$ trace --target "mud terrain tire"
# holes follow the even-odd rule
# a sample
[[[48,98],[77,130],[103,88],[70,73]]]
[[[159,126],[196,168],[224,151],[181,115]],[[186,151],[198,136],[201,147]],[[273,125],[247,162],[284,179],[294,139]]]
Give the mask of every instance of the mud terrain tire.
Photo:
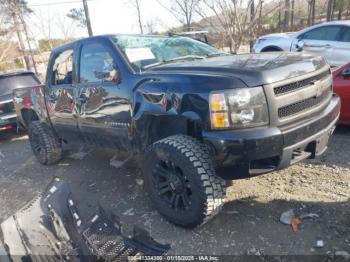
[[[191,137],[183,135],[176,135],[164,139],[154,143],[146,150],[144,158],[143,169],[146,187],[150,195],[151,200],[160,213],[169,221],[177,225],[187,228],[193,228],[203,224],[215,216],[221,209],[226,200],[225,188],[226,188],[224,180],[216,176],[212,161],[206,145]]]
[[[29,140],[34,154],[39,162],[44,165],[51,165],[55,164],[61,160],[62,154],[62,149],[60,144],[57,139],[53,133],[46,124],[42,123],[38,121],[32,121],[29,126]]]

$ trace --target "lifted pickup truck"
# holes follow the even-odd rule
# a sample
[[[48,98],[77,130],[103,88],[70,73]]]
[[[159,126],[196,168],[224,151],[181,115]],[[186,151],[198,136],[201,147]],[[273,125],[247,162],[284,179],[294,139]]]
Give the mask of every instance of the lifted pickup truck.
[[[108,35],[84,39],[60,47],[52,51],[47,71],[46,85],[34,88],[32,93],[33,107],[32,115],[26,114],[30,123],[29,134],[32,149],[39,162],[46,165],[57,163],[62,158],[62,144],[76,144],[115,148],[143,154],[143,172],[146,185],[153,203],[162,215],[175,224],[191,228],[202,224],[215,215],[225,202],[225,181],[258,175],[281,169],[307,158],[314,158],[324,152],[339,116],[340,105],[339,98],[332,93],[332,78],[330,68],[322,57],[307,54],[273,53],[238,55],[228,55],[204,43],[185,37],[171,36]]]

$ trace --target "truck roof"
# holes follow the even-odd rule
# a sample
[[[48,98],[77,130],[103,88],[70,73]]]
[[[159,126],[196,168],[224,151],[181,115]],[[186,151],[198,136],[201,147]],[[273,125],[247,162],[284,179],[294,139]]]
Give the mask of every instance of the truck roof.
[[[0,78],[5,77],[13,76],[24,75],[33,74],[33,75],[35,74],[31,71],[27,70],[16,70],[18,71],[4,72],[0,72]]]

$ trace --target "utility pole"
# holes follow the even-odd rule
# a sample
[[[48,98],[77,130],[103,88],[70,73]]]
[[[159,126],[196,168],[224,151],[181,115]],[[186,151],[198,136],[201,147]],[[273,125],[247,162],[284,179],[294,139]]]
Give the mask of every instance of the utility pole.
[[[90,18],[89,11],[88,7],[87,0],[83,0],[83,3],[85,15],[87,27],[89,36],[93,36],[93,32],[92,30]]]

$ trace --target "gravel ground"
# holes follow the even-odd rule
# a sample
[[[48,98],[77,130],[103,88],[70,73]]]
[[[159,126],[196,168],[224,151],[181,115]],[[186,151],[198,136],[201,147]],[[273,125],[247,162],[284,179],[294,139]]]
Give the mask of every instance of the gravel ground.
[[[54,176],[58,176],[69,182],[82,215],[91,215],[99,203],[109,212],[118,215],[127,233],[131,231],[133,225],[138,225],[148,230],[157,241],[171,244],[171,254],[211,254],[240,255],[244,254],[291,255],[332,254],[336,251],[350,251],[350,127],[338,127],[327,152],[321,159],[306,161],[281,171],[249,179],[236,181],[228,189],[228,202],[221,213],[214,219],[200,228],[193,230],[185,230],[168,223],[157,213],[144,193],[142,176],[136,164],[131,163],[126,167],[116,169],[108,165],[112,154],[108,152],[95,150],[82,160],[75,160],[67,158],[56,166],[46,167],[37,163],[31,152],[27,136],[23,135],[17,136],[0,133],[0,221],[5,219],[34,197],[39,192],[44,189]],[[279,222],[280,214],[292,208],[297,216],[314,212],[319,217],[303,220],[298,231],[294,233],[289,225],[284,225]],[[318,249],[315,244],[319,240],[324,241],[324,247]]]

